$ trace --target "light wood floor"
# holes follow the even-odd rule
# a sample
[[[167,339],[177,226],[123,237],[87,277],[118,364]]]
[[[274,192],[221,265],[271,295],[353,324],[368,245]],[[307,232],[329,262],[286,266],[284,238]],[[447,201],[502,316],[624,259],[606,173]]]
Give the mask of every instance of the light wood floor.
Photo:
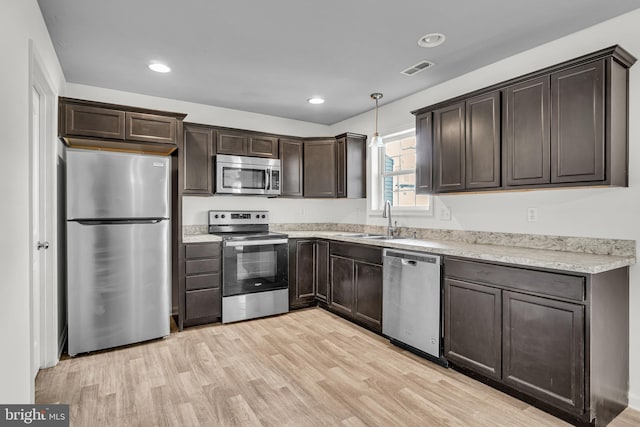
[[[452,370],[445,369],[401,350],[384,339],[320,309],[308,309],[280,316],[232,324],[190,328],[163,340],[62,360],[56,367],[40,371],[36,381],[36,403],[70,403],[71,426],[404,426],[562,426],[566,424],[554,417]],[[640,413],[628,409],[611,424],[616,427],[640,426]]]

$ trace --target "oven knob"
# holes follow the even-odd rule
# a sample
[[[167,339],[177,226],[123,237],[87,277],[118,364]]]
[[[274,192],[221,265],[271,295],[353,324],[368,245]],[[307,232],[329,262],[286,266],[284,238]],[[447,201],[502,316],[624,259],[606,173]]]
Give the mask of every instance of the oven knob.
[[[225,218],[225,214],[222,214],[221,217],[222,218],[224,219]]]
[[[218,214],[215,214],[215,217],[216,219],[220,217],[219,216]]]
[[[262,217],[263,219],[266,218],[266,215],[263,214]]]

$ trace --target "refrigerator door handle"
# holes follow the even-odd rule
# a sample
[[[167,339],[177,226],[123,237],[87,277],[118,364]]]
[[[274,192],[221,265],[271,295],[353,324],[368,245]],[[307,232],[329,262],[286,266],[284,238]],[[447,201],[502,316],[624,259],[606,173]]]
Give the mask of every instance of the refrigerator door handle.
[[[141,218],[143,219],[134,219],[112,220],[89,220],[85,219],[71,220],[82,225],[113,225],[124,224],[128,225],[133,224],[156,224],[164,220],[168,220],[165,218],[153,218],[147,219]]]

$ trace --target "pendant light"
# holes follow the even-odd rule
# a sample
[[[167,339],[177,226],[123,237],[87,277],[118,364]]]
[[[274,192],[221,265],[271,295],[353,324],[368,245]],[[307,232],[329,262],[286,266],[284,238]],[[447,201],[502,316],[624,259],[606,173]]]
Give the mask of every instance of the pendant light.
[[[369,145],[370,148],[376,148],[383,147],[384,143],[382,138],[378,132],[378,101],[383,97],[383,93],[373,93],[369,96],[375,100],[376,105],[375,110],[375,132],[373,137]]]

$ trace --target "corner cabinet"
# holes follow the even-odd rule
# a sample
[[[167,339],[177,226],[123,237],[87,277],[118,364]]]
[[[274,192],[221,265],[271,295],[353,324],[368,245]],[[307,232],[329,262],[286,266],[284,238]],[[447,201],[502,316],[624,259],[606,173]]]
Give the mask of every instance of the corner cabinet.
[[[592,185],[628,186],[628,70],[637,60],[618,45],[584,56],[415,111],[417,135],[417,191],[438,193],[504,189],[542,188]],[[433,189],[428,179],[433,176]]]
[[[320,138],[322,139],[307,139],[304,143],[304,197],[323,198],[335,198],[337,194],[336,172],[337,168],[336,151],[336,139]]]
[[[181,114],[84,100],[59,97],[59,135],[70,147],[136,152],[167,155],[178,149],[178,141],[181,136],[182,124],[185,114]]]
[[[595,419],[595,425],[605,425],[626,407],[628,402],[628,267],[597,274],[582,274],[540,270],[445,257],[444,278],[444,314],[445,358],[455,366],[474,373],[515,393],[522,398],[572,422],[589,423]]]
[[[289,239],[289,301],[290,309],[295,309],[307,307],[315,305],[316,301],[327,302],[329,266],[328,262],[329,258],[329,243],[323,240]]]

